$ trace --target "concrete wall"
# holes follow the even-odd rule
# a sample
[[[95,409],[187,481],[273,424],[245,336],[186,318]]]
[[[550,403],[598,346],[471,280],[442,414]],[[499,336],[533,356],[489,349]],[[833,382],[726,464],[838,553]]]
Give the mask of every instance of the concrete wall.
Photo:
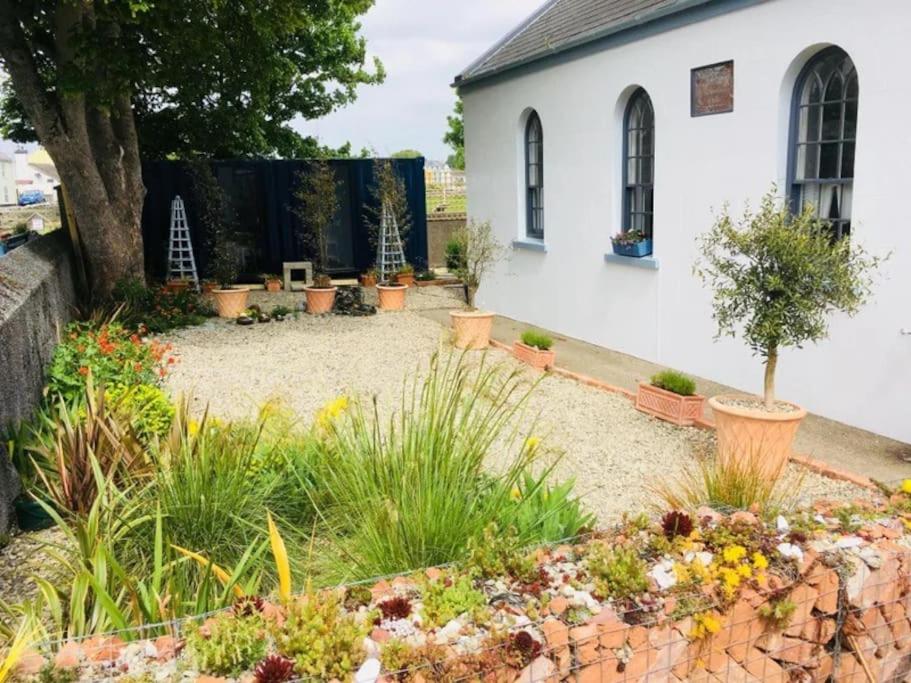
[[[907,35],[911,25],[911,4],[900,0],[859,3],[853,0],[769,0],[701,21],[492,82],[464,88],[469,216],[491,221],[505,244],[524,235],[522,123],[531,107],[540,114],[544,135],[546,252],[515,248],[480,289],[478,304],[524,321],[753,392],[762,390],[762,365],[738,339],[715,341],[709,293],[692,275],[697,235],[711,227],[712,209],[729,200],[737,213],[746,199],[757,200],[774,182],[785,188],[791,96],[798,71],[816,51],[834,43],[851,55],[859,75],[860,98],[853,209],[853,237],[876,254],[893,253],[877,282],[873,301],[856,318],[834,317],[829,339],[813,347],[785,352],[779,362],[778,394],[822,415],[911,443],[907,387],[911,385],[911,336],[900,332],[911,327],[911,230],[906,229],[905,195],[911,168],[911,138],[906,119],[911,106],[911,82],[907,77]],[[611,251],[610,236],[621,229],[622,116],[627,99],[637,85],[647,89],[656,115],[655,248],[659,269],[649,270],[604,261],[603,255]],[[690,69],[730,59],[735,61],[734,113],[694,118],[690,116]]]
[[[429,214],[427,218],[428,252],[428,267],[445,267],[446,259],[445,252],[446,244],[457,231],[465,226],[466,218],[464,214],[441,214],[437,215]]]
[[[74,284],[72,252],[67,234],[60,229],[14,250],[0,259],[0,429],[29,417],[40,401],[45,383],[45,372],[57,342],[58,330],[72,319],[77,301]],[[9,525],[9,505],[18,493],[18,483],[4,451],[5,444],[0,443],[0,532],[5,532]]]

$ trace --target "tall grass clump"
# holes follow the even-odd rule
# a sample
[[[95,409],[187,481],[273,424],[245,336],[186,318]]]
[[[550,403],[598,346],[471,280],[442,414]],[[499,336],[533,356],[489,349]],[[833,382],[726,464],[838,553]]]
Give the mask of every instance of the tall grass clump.
[[[535,458],[536,450],[519,441],[513,422],[526,402],[530,389],[523,385],[518,374],[493,366],[470,367],[459,356],[433,357],[425,379],[415,379],[404,387],[401,408],[384,422],[374,404],[369,412],[362,403],[354,402],[343,415],[325,425],[326,432],[317,449],[316,477],[326,496],[319,510],[342,554],[340,564],[351,568],[359,578],[445,563],[462,558],[469,540],[480,537],[488,523],[517,514],[511,491],[524,482],[523,474]],[[496,464],[496,471],[485,469],[485,461],[495,444],[512,453]]]

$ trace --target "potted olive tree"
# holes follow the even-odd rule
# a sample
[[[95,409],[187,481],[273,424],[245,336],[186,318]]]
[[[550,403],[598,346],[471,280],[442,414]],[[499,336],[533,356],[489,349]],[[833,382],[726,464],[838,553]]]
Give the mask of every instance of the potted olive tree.
[[[296,194],[299,204],[297,211],[305,227],[305,239],[315,256],[313,285],[305,288],[308,312],[312,314],[322,314],[330,312],[334,305],[337,288],[333,286],[327,271],[329,259],[328,254],[328,231],[336,216],[339,206],[337,193],[338,183],[334,170],[327,161],[318,161],[313,163],[309,172],[299,177],[299,186]]]
[[[494,313],[475,309],[475,297],[483,277],[502,256],[502,247],[496,239],[490,223],[471,220],[452,239],[459,241],[462,258],[456,273],[462,282],[468,310],[450,311],[453,330],[453,342],[456,347],[462,349],[482,349],[488,347],[489,343]]]
[[[775,398],[775,375],[781,349],[819,342],[827,337],[829,315],[838,311],[853,317],[867,300],[871,290],[873,272],[883,259],[869,255],[861,246],[846,239],[835,240],[827,221],[816,217],[812,207],[808,206],[799,214],[791,214],[786,204],[777,199],[775,187],[762,198],[757,213],[748,208],[738,222],[724,208],[713,227],[699,239],[700,256],[694,271],[713,291],[713,316],[718,328],[716,337],[740,335],[765,366],[763,396],[720,395],[708,400],[716,419],[719,456],[724,463],[759,458],[759,467],[768,477],[777,477],[790,456],[791,444],[806,411],[798,405]]]

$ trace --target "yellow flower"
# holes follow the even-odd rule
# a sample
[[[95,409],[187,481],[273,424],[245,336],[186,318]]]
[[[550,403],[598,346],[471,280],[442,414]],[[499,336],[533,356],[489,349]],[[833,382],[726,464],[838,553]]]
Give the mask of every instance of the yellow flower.
[[[752,571],[751,567],[747,564],[741,564],[737,569],[738,573],[745,578],[750,578],[752,575]]]
[[[341,396],[326,404],[317,414],[316,421],[317,425],[322,428],[326,428],[343,413],[348,409],[348,398],[345,396]]]
[[[690,569],[685,565],[679,562],[675,562],[673,566],[673,570],[678,584],[687,583],[690,579]]]
[[[525,445],[525,449],[530,452],[535,450],[539,446],[540,442],[540,438],[536,436],[532,435],[526,438]]]
[[[768,566],[768,560],[763,554],[759,552],[755,552],[752,557],[753,566],[758,570],[765,570]]]
[[[199,425],[198,421],[194,420],[190,420],[187,424],[187,429],[188,435],[192,437],[197,435],[199,431]]]
[[[719,632],[721,628],[721,624],[717,617],[707,611],[706,613],[697,614],[693,616],[694,626],[690,633],[690,636],[697,639],[701,639]]]
[[[911,479],[907,479],[902,482],[901,488],[904,493],[911,494]]]
[[[737,545],[732,545],[724,548],[722,553],[724,561],[729,564],[733,564],[738,562],[746,556],[747,552],[743,546]]]
[[[518,501],[521,497],[521,492],[518,486],[514,486],[512,489],[510,494],[512,499]]]

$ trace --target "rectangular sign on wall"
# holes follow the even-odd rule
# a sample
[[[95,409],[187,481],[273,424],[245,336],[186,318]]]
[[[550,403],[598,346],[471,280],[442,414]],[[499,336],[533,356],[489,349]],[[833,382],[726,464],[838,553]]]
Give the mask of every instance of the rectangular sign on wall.
[[[693,117],[732,112],[734,107],[734,62],[732,60],[691,69],[691,113]]]

